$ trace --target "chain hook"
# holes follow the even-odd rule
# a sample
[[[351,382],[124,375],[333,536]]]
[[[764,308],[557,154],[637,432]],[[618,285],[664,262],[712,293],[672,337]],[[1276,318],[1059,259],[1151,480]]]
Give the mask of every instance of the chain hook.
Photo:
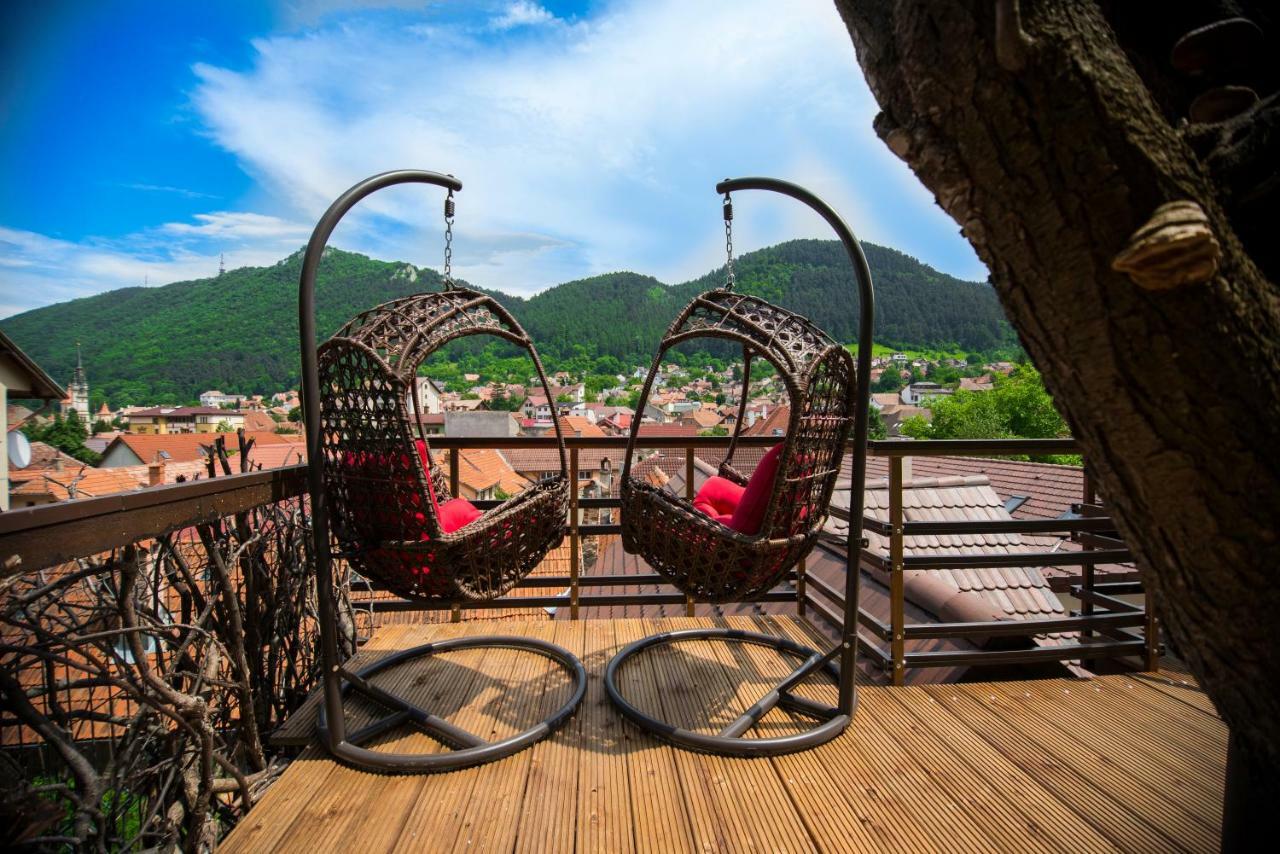
[[[445,243],[443,273],[443,282],[447,291],[457,287],[451,273],[452,249],[452,227],[454,219],[455,205],[453,189],[449,189],[444,204],[445,236]]]
[[[736,282],[734,265],[732,231],[733,207],[730,193],[725,192],[723,202],[723,213],[725,228],[725,243],[726,253],[725,276],[725,290],[732,292]]]

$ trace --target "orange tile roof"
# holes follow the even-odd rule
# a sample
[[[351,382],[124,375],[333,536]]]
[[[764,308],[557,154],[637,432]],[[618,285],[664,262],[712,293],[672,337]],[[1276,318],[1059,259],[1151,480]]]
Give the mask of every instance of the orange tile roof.
[[[562,416],[560,419],[561,429],[566,436],[589,437],[603,437],[607,435],[600,427],[590,422],[587,418],[580,416]]]
[[[689,437],[697,435],[697,428],[691,425],[674,424],[642,423],[638,431],[638,436],[643,437]]]
[[[774,435],[775,429],[785,433],[789,425],[790,413],[790,406],[780,405],[774,408],[766,418],[757,421],[743,432],[743,435],[752,436],[765,436]]]
[[[905,571],[905,582],[915,592],[914,599],[940,618],[967,621],[998,619],[1032,619],[1063,616],[1066,610],[1039,569],[1032,564],[1025,567],[1000,567]],[[915,479],[903,485],[903,512],[905,521],[991,521],[1012,519],[986,476],[973,476]],[[904,538],[905,554],[919,556],[1000,555],[1041,552],[1044,547],[1017,534],[965,534],[949,535],[910,535]],[[869,483],[865,491],[865,515],[887,523],[889,519],[889,490],[886,482]],[[873,552],[888,554],[889,539],[872,531],[864,531]],[[841,539],[846,535],[847,524],[833,516],[826,522],[826,529]],[[837,490],[832,504],[848,508],[849,491]]]
[[[459,483],[474,493],[495,487],[509,494],[515,494],[526,488],[530,483],[528,479],[518,474],[502,453],[494,449],[463,449],[459,461]],[[435,461],[447,471],[450,451],[435,452]]]
[[[267,413],[260,411],[251,410],[243,412],[243,425],[247,432],[274,432],[277,426],[275,421]]]
[[[143,463],[149,463],[157,459],[161,450],[167,452],[171,461],[179,461],[200,459],[200,446],[212,444],[217,434],[201,433],[180,433],[160,435],[127,433],[119,436],[108,446],[106,454],[119,445],[124,445]],[[258,447],[290,441],[300,441],[301,437],[277,434],[272,431],[246,431],[247,436],[254,439]],[[226,434],[230,448],[236,446],[236,435]]]
[[[130,467],[126,470],[118,469],[96,469],[80,463],[78,468],[69,467],[61,471],[48,470],[35,472],[33,476],[12,489],[11,495],[30,497],[50,496],[54,501],[62,501],[71,498],[84,499],[143,489],[147,484],[145,467]],[[142,468],[142,478],[138,478],[138,468]]]

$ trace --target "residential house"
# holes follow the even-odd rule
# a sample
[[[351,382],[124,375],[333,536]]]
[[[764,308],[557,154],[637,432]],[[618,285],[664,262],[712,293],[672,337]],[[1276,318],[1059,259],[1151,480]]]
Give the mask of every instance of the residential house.
[[[443,421],[444,435],[464,437],[512,437],[520,434],[520,424],[515,413],[503,411],[464,411],[450,410],[443,413]]]
[[[533,420],[550,422],[553,415],[551,404],[545,395],[534,393],[525,398],[522,409],[525,418]]]
[[[713,410],[701,409],[683,413],[677,423],[683,425],[692,425],[700,431],[720,426],[724,418]]]
[[[764,436],[781,437],[785,436],[788,428],[791,410],[786,404],[774,408],[768,416],[759,419],[745,428],[743,435],[752,436]]]
[[[46,402],[65,399],[67,392],[2,332],[0,332],[0,435],[5,436],[7,442],[22,443],[22,438],[9,440],[10,428],[15,428],[22,422],[18,420],[11,424],[9,420],[10,407],[8,399],[40,399]],[[9,455],[7,447],[0,450],[0,511],[7,510],[9,506]]]
[[[125,433],[116,437],[105,449],[99,468],[109,468],[147,464],[158,460],[179,462],[203,459],[204,454],[202,446],[211,444],[215,439],[213,435],[202,433],[136,434]],[[296,447],[305,447],[303,436],[295,434],[278,434],[274,432],[247,432],[246,436],[255,440],[257,449],[276,444],[291,444]]]
[[[990,375],[985,375],[978,377],[964,377],[960,379],[959,386],[959,390],[964,391],[988,391],[994,388],[994,378]]]
[[[156,407],[129,412],[124,418],[128,431],[139,434],[200,433],[218,433],[220,425],[224,430],[233,431],[245,426],[245,416],[239,411],[204,406],[196,407]]]
[[[459,497],[474,500],[502,499],[517,494],[530,485],[530,479],[517,473],[502,451],[495,449],[466,449],[459,452],[458,469]],[[449,460],[452,450],[435,451],[435,462],[449,472]]]
[[[418,375],[415,379],[415,385],[418,415],[439,414],[443,411],[442,397],[444,390],[432,379]]]
[[[201,407],[216,408],[226,405],[234,404],[238,405],[243,396],[226,394],[218,390],[209,390],[200,394],[199,399]]]
[[[902,390],[899,396],[901,403],[908,406],[918,406],[927,398],[951,395],[954,391],[929,380],[910,384]]]

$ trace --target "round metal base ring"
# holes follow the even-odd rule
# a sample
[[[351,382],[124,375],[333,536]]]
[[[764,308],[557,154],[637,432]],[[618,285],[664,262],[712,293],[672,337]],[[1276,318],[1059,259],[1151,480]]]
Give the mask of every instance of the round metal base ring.
[[[529,728],[501,741],[485,742],[437,754],[404,754],[373,751],[346,741],[335,741],[329,728],[323,701],[317,721],[317,732],[326,748],[340,761],[363,770],[385,773],[427,773],[457,770],[497,760],[516,753],[553,733],[572,716],[585,695],[587,680],[584,667],[577,657],[560,646],[536,639],[506,636],[449,638],[395,653],[358,671],[354,676],[364,680],[413,658],[444,652],[481,648],[505,648],[534,653],[550,658],[571,674],[573,689],[567,701],[551,715]],[[403,712],[427,713],[401,698],[388,694],[369,697],[375,702]],[[353,691],[363,693],[361,688],[343,679],[341,689],[343,698]],[[443,727],[452,727],[447,722],[439,721]],[[337,673],[328,678],[342,679]]]
[[[617,686],[617,674],[622,664],[634,655],[656,646],[694,640],[711,640],[749,643],[767,647],[805,659],[818,653],[814,650],[780,637],[731,629],[689,629],[653,635],[634,642],[617,653],[610,661],[605,672],[604,685],[612,702],[624,716],[641,728],[676,746],[698,752],[743,757],[775,756],[810,749],[832,740],[847,727],[856,708],[856,699],[848,713],[838,712],[812,729],[789,736],[770,738],[747,738],[739,736],[711,735],[681,728],[649,716],[624,698]],[[819,669],[838,681],[838,669],[829,662]]]

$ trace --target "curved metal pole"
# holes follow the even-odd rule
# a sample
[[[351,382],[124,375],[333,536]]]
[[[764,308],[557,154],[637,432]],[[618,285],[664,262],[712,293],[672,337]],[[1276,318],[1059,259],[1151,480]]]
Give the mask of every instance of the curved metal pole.
[[[874,310],[874,294],[871,274],[860,244],[851,229],[835,210],[809,190],[790,182],[764,177],[746,177],[722,180],[715,188],[719,195],[740,190],[765,190],[788,196],[802,202],[818,213],[838,235],[852,264],[857,282],[860,305],[853,455],[847,548],[848,564],[840,673],[840,709],[852,715],[855,698],[854,676],[856,665],[860,570],[863,529],[864,498]]]
[[[431,184],[456,191],[462,190],[461,182],[449,175],[423,170],[396,170],[375,175],[354,185],[333,202],[318,222],[308,243],[303,261],[299,290],[299,329],[302,367],[302,403],[308,459],[308,479],[311,507],[314,555],[321,641],[322,673],[331,744],[344,742],[346,737],[342,707],[341,680],[336,672],[339,665],[337,647],[327,506],[324,495],[319,406],[320,397],[315,322],[315,286],[318,267],[328,239],[345,214],[368,195],[386,187],[409,183]]]

